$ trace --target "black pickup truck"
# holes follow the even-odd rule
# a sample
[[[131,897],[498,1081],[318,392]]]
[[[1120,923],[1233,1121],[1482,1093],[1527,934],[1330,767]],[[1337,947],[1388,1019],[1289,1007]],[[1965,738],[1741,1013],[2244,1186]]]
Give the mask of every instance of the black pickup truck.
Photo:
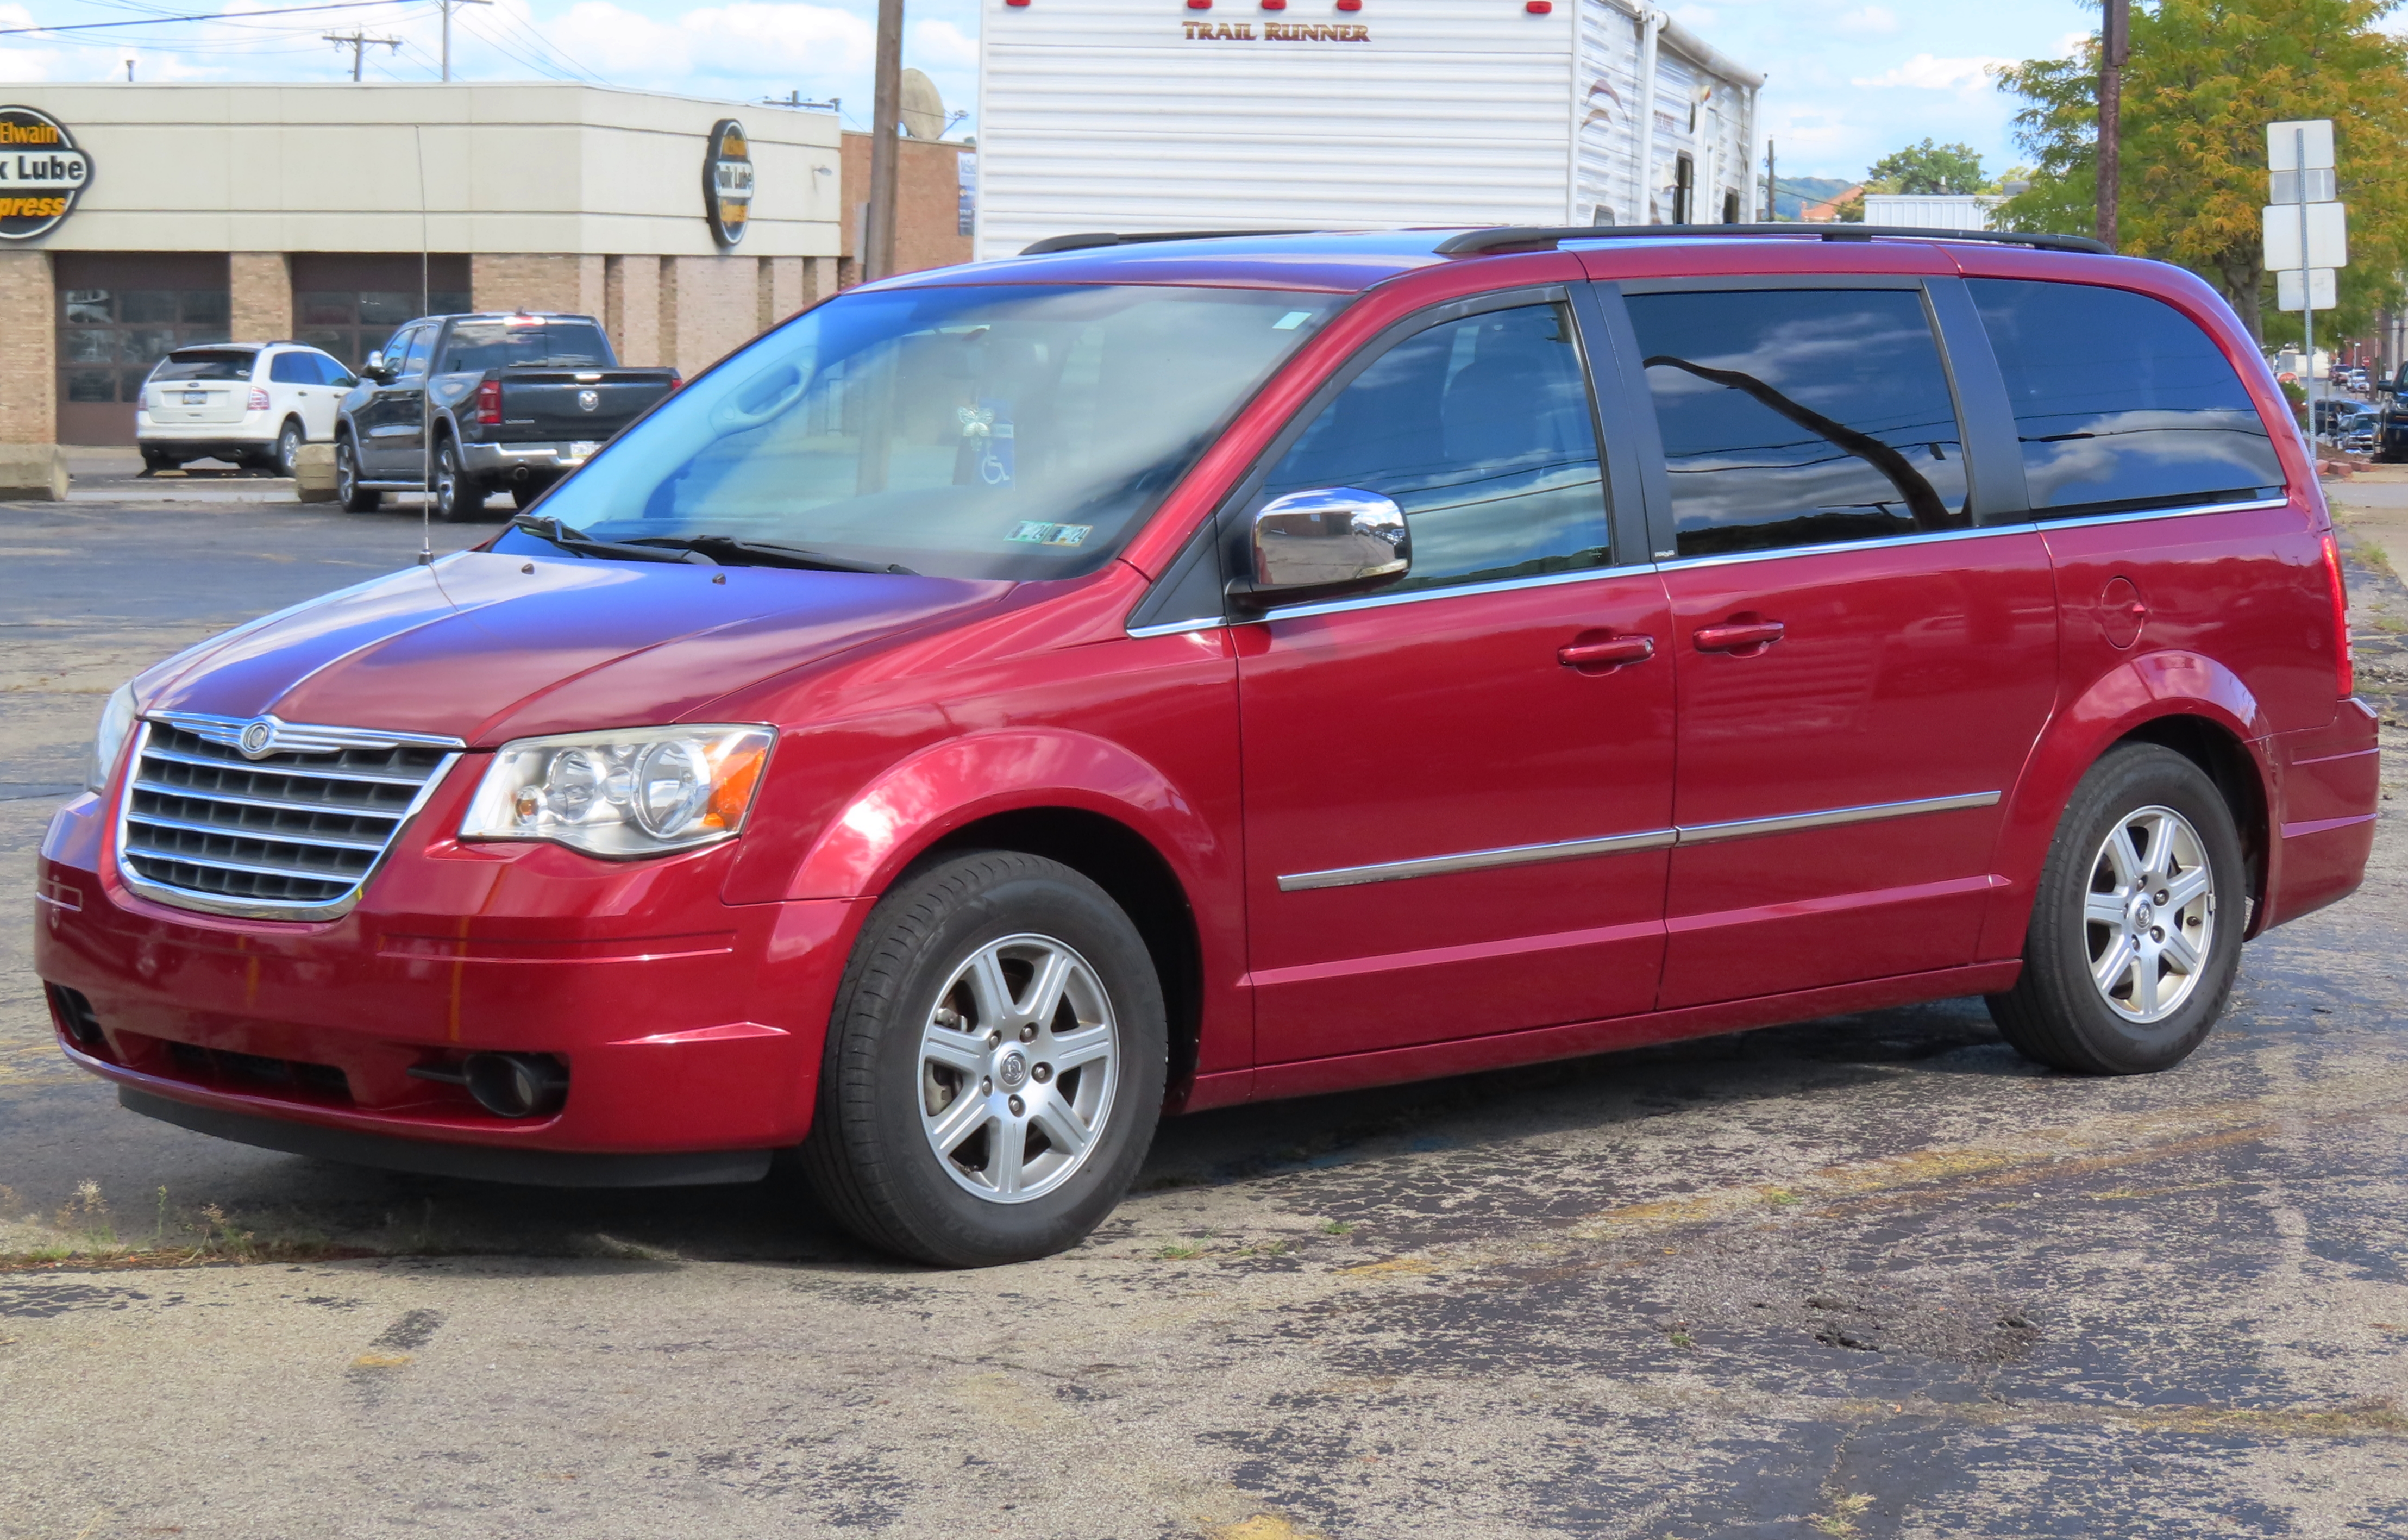
[[[337,493],[346,510],[373,511],[385,491],[433,491],[437,516],[451,522],[477,518],[493,493],[507,490],[521,509],[682,382],[675,368],[620,367],[600,324],[591,316],[518,312],[425,317],[404,324],[362,370],[362,383],[341,402],[334,433]]]

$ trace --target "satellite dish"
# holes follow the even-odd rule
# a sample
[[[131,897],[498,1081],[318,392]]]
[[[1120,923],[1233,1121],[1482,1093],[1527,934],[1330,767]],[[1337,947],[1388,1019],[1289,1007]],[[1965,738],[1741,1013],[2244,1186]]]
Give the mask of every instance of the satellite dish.
[[[939,93],[930,78],[917,69],[904,69],[900,83],[900,116],[903,128],[915,140],[935,140],[941,137],[946,122],[946,113]]]

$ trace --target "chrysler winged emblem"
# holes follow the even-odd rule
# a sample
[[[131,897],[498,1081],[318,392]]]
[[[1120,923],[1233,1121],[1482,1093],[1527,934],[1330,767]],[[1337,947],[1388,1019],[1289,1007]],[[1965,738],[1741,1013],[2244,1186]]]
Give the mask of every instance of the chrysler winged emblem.
[[[597,390],[587,388],[580,391],[578,396],[578,403],[581,410],[591,413],[597,410],[599,398]]]
[[[273,751],[277,724],[273,719],[262,717],[251,721],[243,727],[236,745],[245,757],[256,760],[266,756]]]

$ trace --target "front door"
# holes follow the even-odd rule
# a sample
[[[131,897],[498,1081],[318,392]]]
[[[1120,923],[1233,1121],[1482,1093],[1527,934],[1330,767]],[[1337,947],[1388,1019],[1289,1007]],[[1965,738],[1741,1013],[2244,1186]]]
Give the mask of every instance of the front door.
[[[383,353],[386,365],[396,371],[388,382],[377,384],[368,402],[354,414],[362,432],[362,467],[371,480],[419,482],[424,474],[424,422],[428,355],[437,326],[422,325],[398,333]]]
[[[1666,600],[1653,571],[1613,567],[1592,401],[1570,309],[1551,299],[1440,321],[1386,347],[1312,420],[1254,498],[1342,485],[1389,496],[1406,511],[1413,562],[1408,577],[1369,597],[1275,610],[1266,623],[1237,626],[1247,845],[1249,955],[1261,1063],[1351,1055],[1646,1010],[1656,986],[1670,808],[1672,676]]]
[[[1678,558],[1664,565],[1679,685],[1678,783],[1661,1007],[1675,1008],[1968,964],[1986,908],[2003,882],[1990,869],[2005,799],[2039,734],[2056,692],[2057,616],[2049,559],[2021,507],[2020,471],[1984,461],[1994,486],[2011,478],[2016,489],[1988,525],[1974,514],[1959,410],[1922,287],[1633,292],[1627,301],[1659,430]],[[1956,361],[1964,390],[1995,367],[1984,353]]]

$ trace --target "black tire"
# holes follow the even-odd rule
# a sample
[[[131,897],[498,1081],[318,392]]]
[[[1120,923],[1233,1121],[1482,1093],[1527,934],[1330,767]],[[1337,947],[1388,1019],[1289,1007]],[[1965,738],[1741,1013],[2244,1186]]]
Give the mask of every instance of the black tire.
[[[305,430],[297,420],[288,419],[280,430],[273,454],[272,468],[277,475],[289,478],[294,475],[297,468],[297,456],[306,439]]]
[[[2132,743],[2116,747],[2091,769],[2071,797],[2042,870],[2018,984],[1985,1001],[2003,1035],[2024,1057],[2062,1071],[2102,1075],[2155,1072],[2182,1062],[2204,1040],[2228,1002],[2249,915],[2249,878],[2230,808],[2209,777],[2187,757],[2157,744]],[[2156,883],[2126,883],[2107,845],[2112,833],[2126,839],[2124,867],[2149,851],[2158,829],[2167,831],[2170,850],[2190,849],[2189,856],[2139,863],[2181,874]],[[2164,962],[2147,940],[2128,954],[2117,949],[2117,936],[2174,941],[2188,948],[2198,967]],[[2207,875],[2204,899],[2157,906],[2196,870]],[[2093,969],[2122,970],[2101,985]],[[2109,912],[2124,914],[2123,929],[2100,916]]]
[[[463,469],[457,442],[448,438],[437,439],[434,458],[434,512],[437,519],[449,523],[471,522],[482,517],[489,492],[482,482]]]
[[[1140,1168],[1158,1120],[1167,1064],[1167,1028],[1160,985],[1142,938],[1126,915],[1098,885],[1062,864],[1021,852],[987,851],[950,857],[908,875],[879,902],[853,953],[830,1022],[813,1129],[803,1149],[803,1166],[822,1202],[847,1229],[870,1245],[939,1266],[982,1266],[1041,1258],[1074,1246],[1114,1209]],[[923,1041],[950,1001],[968,1006],[957,1025],[977,1013],[956,974],[987,947],[1047,943],[1085,966],[1111,1023],[1118,1074],[1091,1087],[1105,1100],[1083,1159],[1071,1163],[1043,1135],[1047,1092],[1064,1101],[1091,1093],[1082,1069],[1050,1074],[1042,1059],[1011,1067],[1016,1042],[1040,1056],[1064,1016],[1054,1012],[1041,1038],[961,1036],[993,1071],[974,1087],[965,1078],[948,1094],[941,1068],[923,1059]],[[1050,1159],[1069,1168],[1057,1177],[1031,1177],[1039,1195],[1010,1202],[972,1190],[996,1167],[998,1134],[1019,1130],[1012,1169],[1038,1173]],[[999,1109],[949,1157],[939,1154],[923,1118],[976,1101]],[[1025,1120],[1004,1119],[996,1079],[1029,1095]]]
[[[335,442],[335,464],[337,499],[347,512],[366,513],[375,511],[380,506],[381,495],[379,491],[361,486],[358,463],[352,440],[348,434],[338,434]]]

